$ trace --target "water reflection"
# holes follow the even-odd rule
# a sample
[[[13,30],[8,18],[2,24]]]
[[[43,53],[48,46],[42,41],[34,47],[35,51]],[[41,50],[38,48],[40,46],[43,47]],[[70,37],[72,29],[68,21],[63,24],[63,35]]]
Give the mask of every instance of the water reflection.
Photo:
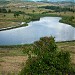
[[[2,31],[0,31],[0,45],[8,45],[23,44],[28,44],[32,43],[37,40],[39,40],[40,37],[49,36],[54,36],[56,41],[64,41],[75,40],[75,28],[74,28],[71,26],[67,24],[61,23],[59,23],[59,20],[62,18],[58,17],[43,17],[45,18],[40,18],[40,21],[36,21],[32,22],[29,23],[29,26],[25,27],[18,28],[10,30]]]

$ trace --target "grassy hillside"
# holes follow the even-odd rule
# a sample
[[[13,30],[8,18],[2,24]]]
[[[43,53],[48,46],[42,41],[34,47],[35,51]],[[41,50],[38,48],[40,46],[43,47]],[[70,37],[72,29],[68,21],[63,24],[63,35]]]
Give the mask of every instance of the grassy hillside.
[[[3,5],[0,5],[1,7],[2,9],[2,7],[6,9],[7,11],[7,13],[0,13],[0,28],[12,26],[17,24],[17,22],[20,22],[25,21],[32,17],[33,16],[26,15],[29,14],[33,14],[34,15],[35,13],[36,18],[38,13],[38,15],[41,14],[42,15],[43,14],[48,16],[48,14],[52,15],[55,14],[59,16],[63,16],[61,17],[65,16],[64,17],[67,16],[69,16],[67,18],[70,16],[74,16],[74,19],[70,21],[68,19],[66,20],[63,18],[63,20],[61,22],[67,23],[72,25],[75,26],[75,13],[69,11],[63,12],[56,12],[55,10],[43,8],[37,8],[40,7],[47,7],[47,6],[51,7],[55,8],[53,7],[57,8],[59,6],[60,7],[60,4],[62,5],[61,6],[65,7],[66,4],[61,3],[60,3],[58,6],[58,3],[46,3],[40,2],[42,3],[38,2],[17,2],[19,3],[13,2],[15,3],[11,2],[7,1],[8,2],[4,1],[1,1],[0,4],[1,4]],[[16,11],[17,12],[22,11],[20,12],[24,12],[24,14],[19,14],[19,16],[18,17],[14,17],[14,12]],[[10,14],[9,12],[8,14],[8,10],[11,10]],[[67,5],[68,7],[70,6],[68,5]]]

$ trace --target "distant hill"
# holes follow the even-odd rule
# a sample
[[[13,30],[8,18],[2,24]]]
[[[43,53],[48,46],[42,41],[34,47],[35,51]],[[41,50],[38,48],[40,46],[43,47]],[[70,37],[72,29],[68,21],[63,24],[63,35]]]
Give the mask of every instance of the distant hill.
[[[2,0],[0,0],[0,5],[2,5],[10,3],[10,1]]]
[[[68,2],[74,2],[75,0],[0,0],[1,1],[46,1],[44,2],[49,1],[53,2],[62,1],[68,1],[66,2],[70,1]]]
[[[17,3],[17,2],[21,2],[25,1],[23,2],[28,1],[28,2],[31,1],[29,2],[34,1],[41,2],[45,2],[49,3],[47,2],[58,3],[59,1],[60,4],[69,3],[74,3],[75,0],[0,0],[0,5],[4,4],[4,5],[12,2]]]

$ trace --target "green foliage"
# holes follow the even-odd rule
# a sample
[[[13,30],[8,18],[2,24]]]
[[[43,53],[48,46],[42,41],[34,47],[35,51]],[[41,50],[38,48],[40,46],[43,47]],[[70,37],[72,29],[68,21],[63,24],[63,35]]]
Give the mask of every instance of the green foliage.
[[[56,45],[53,37],[48,38],[50,37],[43,37],[45,38],[40,38],[40,40],[35,42],[34,43],[34,49],[33,49],[35,54],[39,56],[39,55],[43,54],[44,55],[46,53],[51,53],[51,51],[54,52],[56,51]],[[44,54],[44,52],[45,52],[45,53]]]
[[[19,12],[14,12],[14,17],[18,17],[20,15]]]
[[[74,18],[74,16],[63,16],[63,20],[68,22],[73,20]]]
[[[57,47],[55,41],[53,37],[43,37],[45,38],[40,38],[40,40],[35,42],[34,43],[32,52],[36,55],[33,57],[31,56],[28,60],[25,67],[21,70],[20,75],[65,75],[70,73],[70,75],[73,71],[70,63],[70,56],[69,52],[65,52],[61,51],[59,52],[57,49]]]
[[[33,14],[35,11],[36,10],[32,10]]]
[[[17,17],[21,14],[23,14],[24,16],[25,12],[19,11],[14,11],[13,14],[14,12],[14,17]]]
[[[69,24],[75,27],[75,23],[73,22],[74,18],[74,16],[63,16],[61,20],[59,21],[67,24]]]
[[[69,11],[74,13],[75,11],[75,10],[69,7],[65,7],[55,6],[42,6],[38,8],[42,8],[54,10],[57,12],[64,12]]]
[[[4,8],[0,8],[0,13],[7,13],[7,10]]]
[[[6,17],[5,13],[3,16]]]
[[[11,13],[11,9],[10,10],[9,8],[8,13]]]

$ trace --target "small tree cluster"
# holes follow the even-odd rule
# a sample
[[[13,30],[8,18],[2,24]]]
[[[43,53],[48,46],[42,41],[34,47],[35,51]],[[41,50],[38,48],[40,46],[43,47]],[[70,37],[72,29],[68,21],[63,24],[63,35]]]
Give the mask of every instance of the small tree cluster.
[[[4,8],[0,8],[0,13],[7,13],[7,10]]]
[[[14,17],[18,17],[20,15],[19,12],[14,12]]]
[[[11,13],[11,9],[8,9],[8,10],[5,8],[0,8],[0,13]]]
[[[74,13],[75,11],[73,8],[67,7],[54,6],[42,6],[38,8],[42,8],[54,10],[57,12],[62,12],[66,13],[66,11],[69,11]]]
[[[21,14],[23,14],[24,16],[25,12],[19,11],[15,11],[14,13],[14,17],[17,17]]]

